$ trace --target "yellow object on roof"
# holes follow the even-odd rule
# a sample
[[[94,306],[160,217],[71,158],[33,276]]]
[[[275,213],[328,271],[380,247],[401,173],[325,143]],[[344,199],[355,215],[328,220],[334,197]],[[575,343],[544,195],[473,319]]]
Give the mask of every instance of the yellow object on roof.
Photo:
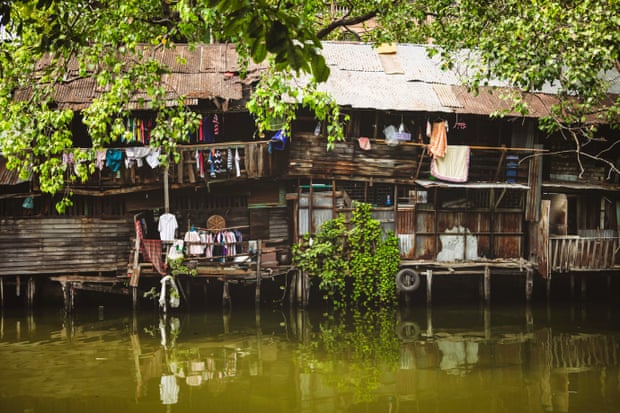
[[[394,43],[382,43],[384,44],[380,44],[377,48],[377,53],[380,54],[395,54],[397,51],[396,44]]]

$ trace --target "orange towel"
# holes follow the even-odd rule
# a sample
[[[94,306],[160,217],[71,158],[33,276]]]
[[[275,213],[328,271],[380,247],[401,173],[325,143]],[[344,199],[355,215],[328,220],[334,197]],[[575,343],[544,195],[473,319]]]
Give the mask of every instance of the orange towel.
[[[445,122],[441,121],[442,122],[433,122],[432,127],[430,139],[430,143],[428,147],[428,151],[435,157],[443,158],[445,155],[447,144],[447,130]]]

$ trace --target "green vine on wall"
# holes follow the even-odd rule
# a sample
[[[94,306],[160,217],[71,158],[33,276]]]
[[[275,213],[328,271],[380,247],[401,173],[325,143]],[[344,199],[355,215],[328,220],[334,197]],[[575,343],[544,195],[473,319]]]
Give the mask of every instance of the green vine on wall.
[[[367,307],[391,305],[395,304],[397,298],[395,282],[395,276],[398,270],[400,258],[397,238],[392,232],[384,233],[379,222],[372,217],[370,203],[355,203],[351,219],[351,228],[348,229],[343,214],[324,223],[319,231],[312,236],[306,234],[299,243],[293,246],[293,261],[299,269],[319,280],[319,287],[324,293],[324,299],[333,303],[336,308],[345,308],[350,305]]]

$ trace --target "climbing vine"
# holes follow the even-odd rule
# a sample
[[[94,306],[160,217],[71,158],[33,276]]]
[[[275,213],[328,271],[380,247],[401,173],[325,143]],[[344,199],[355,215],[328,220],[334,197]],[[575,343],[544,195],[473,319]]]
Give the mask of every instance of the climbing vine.
[[[306,234],[299,243],[293,246],[293,261],[299,269],[318,279],[319,287],[324,293],[324,299],[333,303],[336,308],[345,308],[349,306],[362,306],[366,307],[392,305],[396,302],[395,285],[395,275],[398,270],[400,255],[398,247],[398,240],[392,232],[384,233],[379,222],[372,218],[370,205],[366,203],[355,203],[350,223],[351,229],[347,229],[344,214],[324,223],[319,231],[312,236]]]

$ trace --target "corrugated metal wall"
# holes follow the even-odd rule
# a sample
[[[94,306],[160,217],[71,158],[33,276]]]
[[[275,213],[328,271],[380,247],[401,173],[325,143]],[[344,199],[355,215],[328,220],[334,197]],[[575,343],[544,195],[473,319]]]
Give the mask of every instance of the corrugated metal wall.
[[[50,218],[4,219],[0,220],[0,275],[26,275],[66,273],[123,271],[127,269],[130,247],[130,238],[133,233],[133,227],[130,219],[119,217],[111,219],[89,218]]]

